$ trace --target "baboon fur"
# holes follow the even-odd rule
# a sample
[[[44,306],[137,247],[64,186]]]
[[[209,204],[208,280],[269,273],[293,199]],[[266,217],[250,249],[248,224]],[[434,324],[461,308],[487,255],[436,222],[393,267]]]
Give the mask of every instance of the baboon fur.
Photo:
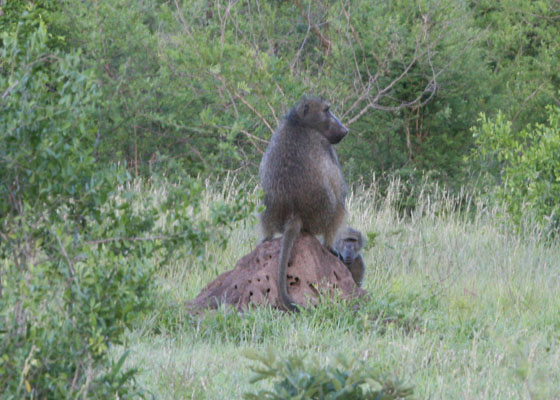
[[[302,231],[323,236],[323,244],[333,251],[336,234],[346,217],[345,199],[347,190],[334,146],[344,138],[349,130],[330,112],[330,104],[322,99],[312,97],[302,99],[288,114],[274,133],[261,162],[259,172],[261,184],[265,192],[264,201],[265,209],[260,216],[262,235],[262,241],[271,240],[276,233],[284,234],[278,267],[278,282],[280,298],[287,310],[297,310],[297,305],[288,294],[286,284],[287,267],[295,240]]]
[[[352,276],[354,281],[358,287],[361,287],[365,271],[365,266],[360,252],[363,247],[363,238],[361,232],[350,227],[346,227],[338,232],[335,248],[339,253],[341,255],[343,263],[347,266]]]

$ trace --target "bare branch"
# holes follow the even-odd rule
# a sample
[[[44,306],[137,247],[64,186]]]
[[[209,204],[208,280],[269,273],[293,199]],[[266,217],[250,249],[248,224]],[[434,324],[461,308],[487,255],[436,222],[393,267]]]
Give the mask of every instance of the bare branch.
[[[417,40],[413,56],[401,73],[382,89],[378,86],[381,68],[380,67],[374,76],[369,75],[369,80],[351,106],[345,110],[343,116],[352,114],[357,107],[361,107],[346,123],[350,125],[355,122],[371,109],[392,112],[411,107],[423,107],[432,99],[439,88],[437,78],[448,69],[450,65],[460,57],[467,49],[471,47],[473,42],[479,39],[486,32],[484,31],[467,41],[459,53],[451,60],[437,70],[433,65],[432,56],[433,50],[453,25],[451,21],[447,21],[442,27],[438,35],[430,42],[428,37],[429,23],[429,15],[422,15],[423,20],[422,39]],[[431,76],[424,89],[417,97],[410,101],[401,101],[396,105],[381,105],[380,103],[383,98],[390,98],[390,93],[397,84],[407,76],[413,66],[420,61],[425,56],[431,72]],[[360,73],[356,60],[353,65],[359,77]],[[348,12],[344,9],[349,25],[350,23]],[[370,93],[375,85],[377,89],[375,94]],[[425,48],[421,50],[422,42],[427,42]],[[362,43],[357,40],[359,45]]]
[[[237,91],[233,90],[233,95],[238,99],[248,108],[260,118],[261,120],[267,127],[270,131],[273,134],[274,130],[268,122],[262,115],[262,114],[257,110],[240,95]],[[225,78],[218,74],[213,74],[213,76],[217,79],[227,88]],[[229,93],[229,88],[228,91]]]
[[[300,57],[301,52],[302,52],[310,32],[311,28],[308,24],[308,26],[307,31],[303,39],[301,44],[298,49],[294,58],[290,65],[290,70],[292,74],[294,73],[294,69]]]
[[[242,129],[241,132],[245,134],[249,140],[257,150],[259,153],[264,154],[264,150],[263,150],[259,147],[255,141],[259,141],[265,143],[266,145],[267,141],[260,138],[251,134],[247,131]]]
[[[316,34],[320,41],[323,47],[325,52],[325,56],[329,55],[331,47],[331,42],[328,38],[323,35],[316,24],[312,24],[310,17],[309,12],[306,13],[300,1],[301,0],[294,0],[295,4],[300,9],[301,16],[305,18],[311,30]]]
[[[5,99],[15,87],[19,84],[19,80],[18,80],[7,89],[4,92],[1,97],[3,98],[1,99]]]
[[[517,112],[512,119],[512,123],[513,121],[514,123],[519,116],[521,112],[525,109],[525,105],[540,91],[543,86],[544,86],[545,82],[542,82],[523,102],[520,107],[520,108]]]
[[[272,133],[274,133],[274,130],[265,118],[249,103],[238,93],[234,90],[234,96],[237,98],[244,104],[252,111],[256,114],[267,127],[270,131]]]
[[[115,237],[97,240],[85,241],[85,244],[89,245],[93,245],[104,244],[114,242],[129,242],[144,241],[165,240],[170,239],[174,236],[155,235],[157,236],[139,237]]]
[[[74,265],[70,259],[62,242],[61,241],[59,236],[55,233],[55,236],[57,240],[59,246],[64,257],[65,258],[68,265],[71,277],[71,279],[75,279],[75,272]]]
[[[277,126],[278,124],[279,126],[279,121],[274,110],[274,109],[270,103],[271,102],[266,101],[267,105],[271,111],[273,116]]]
[[[183,13],[178,4],[177,0],[174,0],[175,5],[177,10],[177,14],[183,26],[184,30],[189,37],[192,41],[195,50],[199,59],[202,58],[198,48],[197,43],[192,34],[184,17]]]

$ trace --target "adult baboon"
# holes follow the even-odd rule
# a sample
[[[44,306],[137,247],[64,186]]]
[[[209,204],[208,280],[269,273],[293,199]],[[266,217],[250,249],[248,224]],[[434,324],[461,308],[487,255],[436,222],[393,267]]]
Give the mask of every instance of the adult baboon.
[[[365,266],[360,252],[363,247],[363,238],[361,232],[350,227],[347,227],[338,233],[335,248],[338,251],[342,258],[343,263],[348,267],[357,286],[361,287],[365,270]]]
[[[287,266],[295,240],[302,231],[323,236],[324,245],[334,252],[334,243],[337,231],[345,219],[346,213],[345,203],[346,187],[334,147],[349,131],[331,112],[329,103],[321,99],[313,97],[303,99],[292,109],[274,133],[261,162],[259,173],[262,186],[265,194],[264,199],[265,209],[260,216],[263,241],[271,240],[275,233],[283,233],[283,238],[278,269],[279,296],[285,308],[289,310],[297,310],[296,305],[287,293],[286,280]]]

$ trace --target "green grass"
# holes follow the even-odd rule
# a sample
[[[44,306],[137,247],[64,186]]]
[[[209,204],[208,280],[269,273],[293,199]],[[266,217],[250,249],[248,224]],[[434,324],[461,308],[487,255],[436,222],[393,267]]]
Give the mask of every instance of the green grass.
[[[363,285],[370,295],[357,312],[340,302],[324,301],[316,308],[294,315],[267,309],[253,309],[241,315],[225,308],[198,316],[186,315],[182,303],[193,298],[220,273],[233,268],[237,260],[255,248],[258,238],[255,216],[233,230],[226,249],[209,244],[204,257],[197,259],[179,253],[171,264],[159,266],[156,309],[138,328],[128,334],[127,342],[131,352],[126,365],[140,368],[139,382],[159,399],[240,399],[243,394],[271,386],[272,382],[248,383],[253,375],[249,367],[255,363],[243,357],[243,349],[265,350],[271,348],[280,356],[303,353],[327,366],[340,354],[377,366],[388,377],[397,378],[414,387],[414,397],[421,399],[463,399],[560,398],[560,360],[560,248],[558,241],[545,243],[542,232],[529,222],[521,233],[508,223],[501,210],[463,196],[473,212],[457,213],[458,198],[442,190],[422,197],[418,209],[406,218],[398,215],[393,206],[402,194],[396,181],[385,198],[374,190],[357,189],[348,198],[351,225],[375,238],[362,253],[368,270]],[[207,187],[205,194],[209,200],[227,200],[234,190],[256,191],[231,182],[220,192]]]

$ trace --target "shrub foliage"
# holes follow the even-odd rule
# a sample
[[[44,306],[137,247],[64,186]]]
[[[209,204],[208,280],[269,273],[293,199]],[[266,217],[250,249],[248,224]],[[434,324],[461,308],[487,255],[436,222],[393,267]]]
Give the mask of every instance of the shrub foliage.
[[[255,374],[252,383],[262,380],[274,380],[273,390],[262,390],[255,394],[249,393],[245,394],[244,398],[249,400],[268,399],[274,400],[289,399],[373,399],[386,400],[407,398],[413,395],[413,388],[405,386],[400,382],[383,376],[381,370],[364,362],[348,361],[342,356],[338,357],[335,364],[322,368],[317,360],[305,361],[305,356],[291,356],[284,359],[278,358],[270,348],[267,353],[261,354],[251,351],[245,351],[246,357],[259,363],[261,365],[251,367]]]

